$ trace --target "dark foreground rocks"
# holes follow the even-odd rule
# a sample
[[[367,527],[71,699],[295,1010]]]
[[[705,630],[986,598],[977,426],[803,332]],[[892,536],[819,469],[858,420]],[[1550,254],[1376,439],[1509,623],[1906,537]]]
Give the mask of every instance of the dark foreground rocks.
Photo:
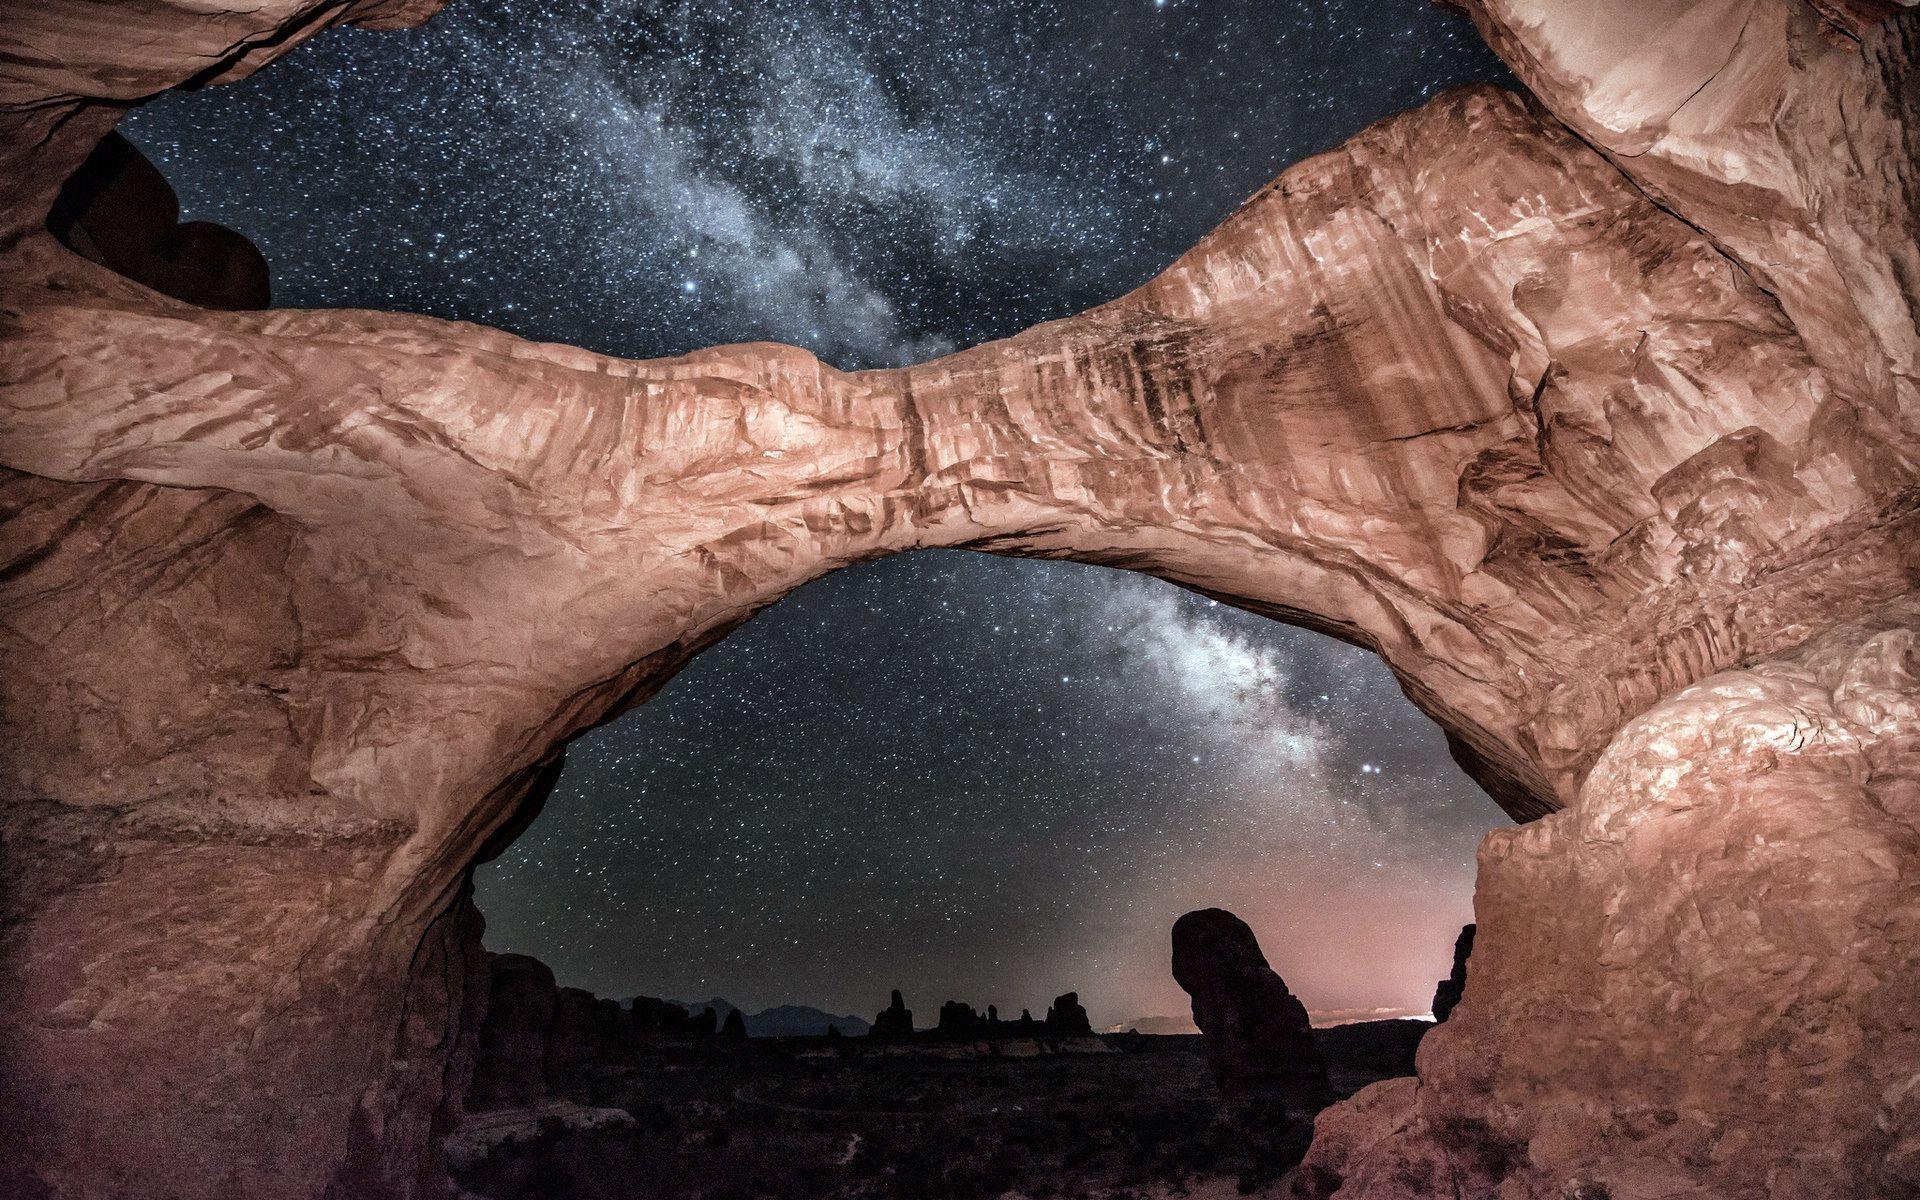
[[[870,1028],[870,1036],[883,1038],[896,1037],[909,1037],[914,1033],[912,1012],[906,1007],[901,991],[896,989],[891,992],[889,1005],[877,1014]]]
[[[1191,995],[1193,1020],[1204,1036],[1209,1063],[1223,1099],[1249,1137],[1266,1149],[1266,1166],[1277,1171],[1298,1162],[1310,1138],[1313,1118],[1334,1098],[1305,1007],[1268,963],[1251,928],[1227,910],[1213,908],[1186,913],[1172,928],[1172,972],[1177,983]]]
[[[1471,954],[1476,931],[1476,925],[1468,924],[1462,930],[1455,942],[1451,972],[1448,978],[1440,981],[1437,986],[1432,1004],[1433,1015],[1436,1023],[1445,1022],[1463,996],[1467,979],[1468,961]]]

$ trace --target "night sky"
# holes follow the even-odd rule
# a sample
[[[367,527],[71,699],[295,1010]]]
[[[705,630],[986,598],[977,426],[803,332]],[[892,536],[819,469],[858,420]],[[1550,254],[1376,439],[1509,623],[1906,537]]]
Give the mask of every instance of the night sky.
[[[373,307],[461,319],[623,356],[647,358],[740,339],[791,341],[846,369],[913,362],[1106,301],[1149,279],[1282,168],[1452,84],[1508,77],[1465,22],[1426,0],[1326,2],[692,2],[457,0],[420,31],[329,33],[243,85],[165,97],[122,126],[174,181],[187,215],[241,228],[267,252],[279,305]],[[897,985],[925,1020],[949,997],[1016,1012],[1077,988],[1098,1024],[1186,1011],[1166,968],[1169,926],[1187,908],[1222,904],[1250,921],[1274,964],[1323,1020],[1354,1010],[1424,1011],[1470,907],[1475,841],[1504,815],[1447,760],[1443,739],[1366,653],[1120,571],[926,551],[844,571],[807,587],[695,662],[653,703],[578,741],[542,819],[477,880],[491,948],[537,954],[565,981],[609,995],[724,996],[750,1009],[791,1001],[871,1015]]]

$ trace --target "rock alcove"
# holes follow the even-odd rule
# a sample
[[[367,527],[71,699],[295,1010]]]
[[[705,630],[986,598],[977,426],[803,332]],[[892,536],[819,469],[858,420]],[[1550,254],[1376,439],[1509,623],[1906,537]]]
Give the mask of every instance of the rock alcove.
[[[916,547],[958,546],[1135,568],[1374,649],[1520,826],[1482,844],[1471,993],[1421,1049],[1420,1080],[1378,1086],[1322,1116],[1302,1184],[1316,1195],[1906,1195],[1920,1188],[1920,905],[1920,597],[1916,39],[1916,13],[1869,0],[1472,0],[1464,6],[1532,93],[1449,92],[1285,173],[1150,285],[1080,316],[909,369],[841,374],[793,348],[752,344],[634,363],[429,319],[361,312],[217,311],[177,301],[68,248],[46,230],[60,190],[129,105],[171,87],[235,81],[335,23],[397,27],[431,16],[432,0],[275,1],[242,9],[59,1],[7,7],[0,61],[0,622],[5,941],[0,960],[8,1188],[15,1194],[297,1197],[437,1194],[445,1185],[433,1151],[465,1088],[480,991],[467,872],[514,837],[551,783],[564,739],[644,699],[691,656],[799,584],[841,565]]]

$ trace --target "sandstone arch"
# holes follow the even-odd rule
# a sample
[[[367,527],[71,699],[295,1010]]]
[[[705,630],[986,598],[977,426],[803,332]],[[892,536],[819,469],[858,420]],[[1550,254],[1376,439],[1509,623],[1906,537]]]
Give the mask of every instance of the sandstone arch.
[[[1287,171],[1152,284],[1083,315],[906,371],[840,373],[791,348],[753,344],[638,364],[426,318],[355,312],[209,312],[170,301],[69,253],[41,230],[53,193],[126,104],[171,86],[236,79],[331,24],[422,20],[435,3],[278,1],[248,8],[8,4],[0,69],[0,515],[0,707],[6,880],[0,1002],[13,1184],[63,1195],[428,1196],[440,1186],[430,1147],[463,1088],[479,985],[466,871],[536,805],[565,736],[644,698],[691,655],[804,580],[851,561],[933,544],[1086,559],[1150,572],[1374,647],[1522,827],[1484,844],[1473,994],[1423,1052],[1421,1089],[1388,1087],[1323,1120],[1308,1187],[1387,1197],[1424,1171],[1432,1189],[1806,1195],[1920,1188],[1920,1015],[1910,982],[1920,961],[1920,681],[1920,522],[1915,17],[1874,3],[1480,0],[1466,6],[1548,111],[1491,88],[1455,91]]]

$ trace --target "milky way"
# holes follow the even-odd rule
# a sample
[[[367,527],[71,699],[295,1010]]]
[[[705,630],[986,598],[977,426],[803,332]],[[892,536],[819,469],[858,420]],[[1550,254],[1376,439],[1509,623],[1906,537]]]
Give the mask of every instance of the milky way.
[[[1507,77],[1464,22],[1425,0],[1335,3],[669,3],[458,1],[418,32],[327,34],[241,87],[166,97],[123,126],[175,181],[188,215],[240,227],[267,251],[279,304],[420,311],[637,358],[743,339],[791,341],[847,369],[915,361],[1114,298],[1155,274],[1282,168],[1448,85]],[[933,551],[853,568],[809,586],[700,659],[651,704],[573,744],[566,773],[535,827],[477,879],[491,947],[537,953],[566,981],[612,995],[725,996],[750,1008],[790,1001],[869,1012],[897,985],[927,1013],[949,996],[1017,1011],[1077,988],[1101,1022],[1182,1010],[1166,968],[1168,927],[1184,909],[1220,903],[1250,920],[1275,964],[1315,1010],[1423,1009],[1470,906],[1473,844],[1501,813],[1447,761],[1443,740],[1366,653],[1220,606],[1155,581],[1100,569]]]

